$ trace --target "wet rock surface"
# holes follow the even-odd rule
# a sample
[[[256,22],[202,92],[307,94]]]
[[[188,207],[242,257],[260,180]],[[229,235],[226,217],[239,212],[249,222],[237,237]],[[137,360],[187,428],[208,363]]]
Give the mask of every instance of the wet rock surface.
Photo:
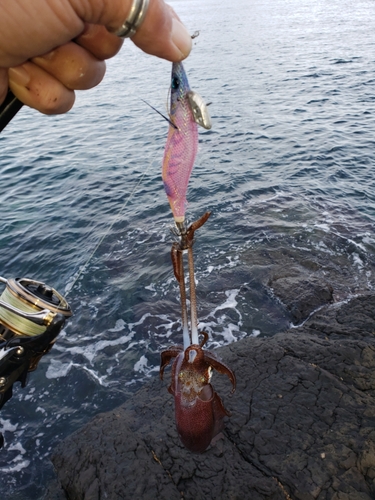
[[[303,321],[312,313],[325,304],[333,302],[333,289],[329,284],[322,282],[317,278],[305,279],[301,280],[299,276],[274,277],[268,282],[277,297],[285,297],[284,303],[291,315],[293,323],[297,324]]]
[[[248,338],[217,350],[220,357],[236,371],[238,384],[236,393],[230,397],[230,385],[226,377],[214,374],[213,385],[233,415],[228,419],[223,435],[202,455],[195,455],[182,448],[175,428],[173,398],[167,391],[169,371],[163,383],[156,377],[140,390],[133,398],[117,409],[97,416],[84,428],[67,439],[55,450],[52,459],[66,498],[92,500],[107,498],[116,499],[259,499],[344,500],[362,500],[375,498],[375,297],[370,293],[339,303],[331,304],[331,295],[326,287],[326,303],[301,326],[270,338]]]

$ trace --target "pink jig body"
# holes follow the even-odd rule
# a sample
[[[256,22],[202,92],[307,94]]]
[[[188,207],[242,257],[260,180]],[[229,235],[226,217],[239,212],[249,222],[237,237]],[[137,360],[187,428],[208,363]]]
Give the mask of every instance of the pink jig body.
[[[176,222],[183,222],[185,218],[185,214],[187,203],[186,197],[189,179],[192,171],[198,148],[198,130],[197,125],[194,119],[187,95],[190,90],[186,74],[184,69],[182,63],[173,63],[172,69],[171,86],[170,111],[170,119],[177,128],[170,125],[163,160],[162,177],[164,186],[173,215]]]

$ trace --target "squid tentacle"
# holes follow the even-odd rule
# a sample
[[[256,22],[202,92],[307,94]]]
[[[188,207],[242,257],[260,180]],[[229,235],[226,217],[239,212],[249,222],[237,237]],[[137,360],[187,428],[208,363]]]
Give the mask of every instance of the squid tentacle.
[[[214,354],[209,351],[204,351],[204,353],[205,361],[213,368],[220,373],[228,376],[232,384],[232,388],[231,393],[234,393],[236,389],[236,380],[234,372],[224,363],[217,358],[215,354]]]

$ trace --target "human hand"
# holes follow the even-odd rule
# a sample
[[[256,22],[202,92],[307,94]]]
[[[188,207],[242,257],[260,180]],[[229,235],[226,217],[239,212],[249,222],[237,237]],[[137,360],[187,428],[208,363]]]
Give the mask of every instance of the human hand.
[[[94,87],[102,80],[105,72],[105,60],[113,56],[120,50],[123,40],[112,34],[120,27],[127,17],[133,0],[11,0],[0,0],[0,105],[4,100],[9,87],[16,97],[25,104],[46,114],[66,113],[73,106],[75,98],[74,90],[82,90]],[[144,21],[131,40],[145,52],[172,61],[183,60],[191,51],[191,38],[173,10],[161,0],[150,0],[149,7]]]

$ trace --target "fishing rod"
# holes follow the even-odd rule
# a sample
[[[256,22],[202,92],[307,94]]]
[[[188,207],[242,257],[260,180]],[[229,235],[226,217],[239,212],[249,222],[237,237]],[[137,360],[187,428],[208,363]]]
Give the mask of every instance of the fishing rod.
[[[6,97],[4,101],[0,106],[0,134],[4,129],[15,116],[22,107],[23,103],[9,90]]]
[[[53,288],[42,282],[25,278],[7,279],[0,276],[0,282],[6,286],[0,297],[0,410],[12,396],[14,382],[20,382],[22,387],[26,386],[27,374],[36,369],[42,356],[49,352],[68,319],[72,315],[72,311],[66,299]],[[0,134],[23,106],[22,102],[9,90],[4,101],[0,106]],[[145,172],[139,181],[125,201],[116,219],[100,239],[96,246],[68,289],[68,295],[108,233],[118,219],[144,177]],[[0,432],[0,449],[4,443],[4,438]]]
[[[66,321],[72,314],[71,308],[65,298],[54,289],[42,282],[26,278],[7,279],[0,276],[0,282],[6,286],[0,296],[0,410],[13,394],[13,385],[16,381],[21,383],[22,388],[26,387],[28,373],[36,369],[41,358],[51,349]],[[0,134],[23,106],[22,102],[9,90],[4,101],[0,106]],[[0,449],[4,443],[4,438],[0,432]]]

